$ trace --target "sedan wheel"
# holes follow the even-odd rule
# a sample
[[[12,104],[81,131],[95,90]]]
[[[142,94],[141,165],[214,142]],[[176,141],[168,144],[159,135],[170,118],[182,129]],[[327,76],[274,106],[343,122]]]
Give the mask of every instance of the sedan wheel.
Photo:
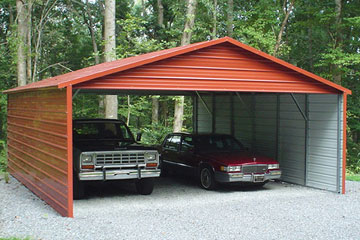
[[[213,171],[209,168],[207,167],[203,167],[200,172],[200,181],[201,187],[207,190],[211,190],[216,188],[216,182],[215,180]]]

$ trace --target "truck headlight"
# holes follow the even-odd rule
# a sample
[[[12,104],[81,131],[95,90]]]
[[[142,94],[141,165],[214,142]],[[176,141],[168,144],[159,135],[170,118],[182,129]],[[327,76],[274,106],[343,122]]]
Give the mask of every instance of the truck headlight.
[[[92,155],[84,154],[82,154],[81,157],[81,163],[84,164],[93,164],[93,159]]]
[[[221,166],[220,169],[221,171],[228,172],[240,172],[241,170],[241,166]]]
[[[145,160],[150,161],[155,161],[156,159],[156,153],[145,153],[144,156]]]
[[[269,164],[268,167],[269,170],[275,169],[279,169],[279,164]]]

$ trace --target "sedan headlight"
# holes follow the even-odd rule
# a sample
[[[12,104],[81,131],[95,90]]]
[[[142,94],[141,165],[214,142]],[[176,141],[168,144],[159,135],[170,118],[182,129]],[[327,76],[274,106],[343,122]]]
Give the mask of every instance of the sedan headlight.
[[[228,172],[240,172],[241,170],[241,166],[221,166],[220,169],[221,171]]]
[[[269,164],[268,167],[269,170],[275,169],[279,169],[279,164]]]
[[[156,153],[145,153],[144,158],[145,156],[145,160],[150,161],[156,161]]]
[[[93,163],[93,156],[88,154],[82,154],[81,157],[81,163],[84,165],[92,165]]]

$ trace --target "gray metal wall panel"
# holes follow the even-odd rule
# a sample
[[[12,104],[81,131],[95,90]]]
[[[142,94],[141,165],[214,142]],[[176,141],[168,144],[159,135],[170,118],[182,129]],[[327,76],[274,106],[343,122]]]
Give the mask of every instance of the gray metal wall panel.
[[[339,95],[338,101],[339,111],[339,139],[338,146],[339,150],[338,161],[339,166],[338,173],[338,178],[339,176],[338,182],[339,188],[339,192],[342,192],[342,187],[343,189],[342,182],[342,178],[347,176],[343,176],[342,174],[343,158],[343,117],[343,95]]]
[[[216,95],[215,98],[215,133],[218,133],[231,134],[231,99],[230,95]]]
[[[277,98],[276,94],[256,94],[255,97],[254,111],[255,115],[255,125],[254,136],[255,146],[254,150],[259,154],[270,157],[275,158],[277,154],[276,153],[276,149],[277,119]]]
[[[239,94],[242,100],[242,102],[236,94],[233,98],[234,116],[234,135],[238,140],[242,142],[245,147],[252,148],[253,140],[253,119],[251,110],[252,102],[252,95],[250,94]]]
[[[305,184],[305,164],[306,166],[305,157],[305,121],[298,109],[292,98],[289,94],[281,94],[280,97],[279,141],[278,152],[278,158],[282,172],[282,180],[303,185]],[[294,95],[302,109],[305,110],[305,94],[296,94]]]
[[[198,115],[196,119],[197,119],[198,132],[201,133],[208,133],[212,131],[212,117],[206,109],[204,105],[200,99],[198,99],[197,102],[197,108]],[[207,105],[210,111],[212,112],[212,107],[213,109],[212,102],[212,96],[206,95],[208,96],[202,96],[202,98]]]
[[[306,185],[309,186],[328,190],[332,191],[336,191],[339,183],[338,174],[339,176],[338,150],[339,152],[338,145],[339,134],[338,123],[338,96],[334,94],[310,94],[308,98],[309,104],[309,145],[308,149],[309,157],[307,167],[307,172]]]

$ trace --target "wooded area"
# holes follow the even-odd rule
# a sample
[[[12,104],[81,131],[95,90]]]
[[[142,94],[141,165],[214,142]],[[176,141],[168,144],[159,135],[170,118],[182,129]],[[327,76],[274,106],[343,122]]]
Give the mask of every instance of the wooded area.
[[[339,0],[318,1],[298,0],[189,0],[185,1],[163,0],[98,0],[1,0],[0,5],[0,90],[4,90],[100,63],[172,47],[228,36],[325,78],[351,89],[353,93],[348,100],[348,170],[356,173],[360,172],[360,145],[359,141],[360,127],[360,88],[359,84],[360,66],[360,0],[343,1]],[[126,121],[135,132],[139,130],[145,132],[145,142],[156,143],[167,133],[175,130],[192,131],[192,105],[191,98],[185,97],[154,96],[126,96],[110,97],[81,94],[74,99],[74,117],[117,117],[107,110],[107,106],[117,100],[118,117]],[[0,169],[4,169],[6,156],[6,95],[1,95],[0,102],[1,106],[0,121],[1,128],[0,139],[1,154]]]

